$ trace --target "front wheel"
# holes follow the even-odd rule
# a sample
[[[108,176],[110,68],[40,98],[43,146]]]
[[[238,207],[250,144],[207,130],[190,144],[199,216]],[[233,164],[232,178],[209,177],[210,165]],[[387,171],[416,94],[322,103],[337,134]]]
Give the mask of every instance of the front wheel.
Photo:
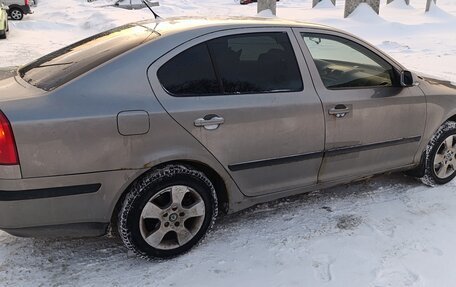
[[[199,243],[206,233],[213,227],[217,214],[217,199],[214,187],[210,180],[201,172],[181,165],[172,165],[150,172],[137,181],[127,195],[120,210],[118,226],[120,236],[126,247],[145,259],[168,258],[180,255],[188,251],[194,246]]]
[[[441,126],[432,138],[426,149],[425,164],[425,171],[424,175],[421,179],[423,183],[432,186],[445,184],[452,180],[456,175],[456,122],[448,121]]]

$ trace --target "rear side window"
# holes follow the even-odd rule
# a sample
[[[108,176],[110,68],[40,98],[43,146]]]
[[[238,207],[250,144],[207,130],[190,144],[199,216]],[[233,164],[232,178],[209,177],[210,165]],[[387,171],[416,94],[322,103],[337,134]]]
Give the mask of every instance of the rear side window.
[[[163,65],[158,72],[158,77],[164,88],[171,94],[175,96],[200,96],[216,94],[239,94],[285,92],[301,91],[303,87],[301,76],[294,52],[286,32],[272,32],[270,33],[257,33],[241,34],[217,38],[193,47],[181,53]]]
[[[207,47],[205,43],[193,47],[177,55],[160,68],[158,72],[158,76],[163,86],[170,94],[178,96],[192,96],[217,94],[221,92],[221,89],[215,74]]]
[[[20,69],[19,72],[22,78],[29,83],[37,87],[48,91],[56,88],[66,83],[88,71],[125,52],[141,44],[153,40],[159,35],[146,27],[132,24],[120,27],[91,37],[59,50],[43,57]]]

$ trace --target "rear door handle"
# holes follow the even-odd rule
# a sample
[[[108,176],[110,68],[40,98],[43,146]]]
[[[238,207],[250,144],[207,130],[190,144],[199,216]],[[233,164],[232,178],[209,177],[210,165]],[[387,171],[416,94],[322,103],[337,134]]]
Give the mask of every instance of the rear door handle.
[[[196,119],[193,124],[197,127],[203,127],[208,130],[212,130],[217,129],[220,125],[224,123],[224,118],[217,115],[206,115],[205,117]]]
[[[329,114],[331,115],[335,115],[337,118],[341,118],[346,116],[350,111],[350,108],[342,104],[339,104],[329,110]]]

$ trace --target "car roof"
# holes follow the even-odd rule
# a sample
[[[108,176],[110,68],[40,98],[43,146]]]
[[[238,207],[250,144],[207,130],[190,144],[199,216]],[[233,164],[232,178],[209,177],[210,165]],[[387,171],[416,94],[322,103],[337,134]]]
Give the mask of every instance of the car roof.
[[[400,63],[385,53],[379,50],[369,43],[350,33],[333,27],[315,23],[305,22],[283,19],[276,17],[228,17],[176,17],[163,19],[161,18],[142,21],[135,23],[152,30],[165,38],[169,35],[176,34],[187,34],[188,37],[200,35],[207,33],[229,29],[250,28],[271,28],[275,27],[294,28],[303,28],[329,31],[354,38],[366,45],[377,53],[388,59],[398,67],[403,69]]]
[[[272,18],[250,17],[204,17],[172,17],[174,18],[148,20],[139,22],[137,24],[153,29],[162,35],[164,34],[176,32],[181,32],[198,29],[209,29],[211,30],[219,28],[244,28],[267,27],[293,27],[338,30],[331,27],[319,24],[288,20],[274,17]]]

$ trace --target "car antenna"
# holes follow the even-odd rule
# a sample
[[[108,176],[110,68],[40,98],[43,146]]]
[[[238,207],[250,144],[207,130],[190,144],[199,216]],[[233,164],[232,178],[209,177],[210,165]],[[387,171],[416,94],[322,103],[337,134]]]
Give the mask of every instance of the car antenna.
[[[142,0],[142,1],[152,13],[153,14],[155,19],[160,19],[161,17],[156,13],[155,13],[149,4],[148,2],[147,4],[147,0]]]

